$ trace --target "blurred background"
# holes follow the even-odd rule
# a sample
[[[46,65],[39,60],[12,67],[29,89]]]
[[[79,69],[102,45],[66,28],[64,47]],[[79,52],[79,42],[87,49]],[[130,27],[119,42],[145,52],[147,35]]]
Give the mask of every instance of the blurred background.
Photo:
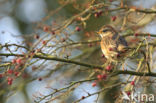
[[[83,43],[78,42],[100,40],[96,33],[103,25],[108,24],[114,27],[117,31],[123,31],[135,33],[136,32],[147,32],[153,34],[156,32],[156,23],[155,14],[148,14],[130,13],[130,11],[116,11],[112,12],[106,11],[99,14],[99,9],[90,11],[92,14],[86,14],[79,16],[74,20],[66,27],[60,27],[66,23],[66,22],[70,22],[73,16],[77,15],[93,5],[100,3],[106,3],[107,6],[103,9],[113,9],[119,7],[122,0],[0,0],[0,45],[11,44],[16,44],[30,48],[33,46],[35,50],[39,49],[43,52],[57,57],[70,59],[92,64],[102,65],[106,61],[102,54],[100,47],[99,42]],[[68,86],[71,81],[77,81],[86,79],[92,77],[97,74],[94,71],[81,66],[54,61],[50,61],[37,59],[31,59],[30,66],[26,67],[21,76],[14,78],[12,85],[7,85],[7,79],[9,76],[0,79],[1,83],[0,96],[0,103],[34,103],[40,101],[42,97],[50,94],[57,89],[64,88]],[[39,103],[71,103],[81,98],[88,95],[88,93],[93,93],[105,86],[111,85],[120,81],[123,76],[116,76],[107,81],[98,84],[97,86],[93,87],[91,82],[86,82],[74,85],[72,88],[66,90],[66,89],[53,95],[56,98],[50,99],[53,97],[49,96]],[[156,0],[123,0],[123,4],[131,7],[142,8],[150,8],[154,10],[156,5]],[[99,99],[97,103],[114,103],[115,97],[118,94],[119,88],[113,88],[108,90],[101,94]],[[8,48],[10,49],[5,48],[1,49],[0,53],[10,53],[10,51],[21,54],[26,52],[27,54],[28,50],[20,47],[18,50],[16,46],[12,46]],[[94,95],[79,102],[82,103],[93,103],[97,101],[98,95]],[[1,61],[0,60],[1,64],[6,63],[11,61],[16,57],[0,57]],[[0,73],[4,73],[9,68],[16,68],[9,65],[8,67],[0,67]],[[126,24],[123,23],[126,14],[130,21],[127,20]],[[135,62],[130,64],[131,66],[136,67],[137,64]],[[60,28],[60,31],[55,32],[55,30]],[[76,42],[79,45],[72,45]],[[130,40],[133,38],[131,37],[126,40]],[[152,86],[150,90],[154,90]],[[21,67],[18,71],[21,72]],[[125,33],[121,32],[121,35]],[[45,46],[45,44],[48,40],[48,42]],[[156,56],[153,54],[153,58]],[[61,96],[62,93],[65,96]],[[84,21],[81,19],[86,19]]]

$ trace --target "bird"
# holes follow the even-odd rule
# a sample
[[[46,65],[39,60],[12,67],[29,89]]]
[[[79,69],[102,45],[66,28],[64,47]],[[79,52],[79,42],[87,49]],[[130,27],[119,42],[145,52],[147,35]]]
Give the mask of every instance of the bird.
[[[128,44],[126,40],[125,41],[124,37],[120,36],[118,33],[112,26],[108,25],[103,25],[105,26],[101,27],[101,29],[97,32],[101,39],[100,46],[101,44],[101,49],[103,53],[106,58],[107,59],[111,62],[113,61],[117,61],[120,56],[121,58],[122,53],[123,53],[127,50],[128,46]]]

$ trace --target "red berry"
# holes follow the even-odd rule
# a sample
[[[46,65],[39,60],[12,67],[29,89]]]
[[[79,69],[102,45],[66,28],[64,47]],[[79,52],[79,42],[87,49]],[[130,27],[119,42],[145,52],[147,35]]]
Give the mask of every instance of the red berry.
[[[8,81],[8,85],[12,85],[12,81]]]
[[[42,44],[45,45],[47,44],[47,41],[43,40],[45,41],[42,41]]]
[[[131,85],[134,85],[136,83],[133,81],[131,81]]]
[[[93,82],[92,85],[92,87],[95,87],[97,85],[96,82]]]
[[[103,76],[101,75],[97,75],[98,80],[102,80],[103,78]]]
[[[4,77],[3,76],[3,74],[0,74],[0,78]]]
[[[49,29],[49,27],[48,26],[44,26],[43,29],[43,31],[47,32]]]
[[[113,48],[109,48],[109,51],[113,51]]]
[[[107,77],[107,74],[103,74],[101,75],[97,75],[98,80],[100,80],[104,79],[104,81]]]
[[[85,97],[86,96],[82,96],[81,99],[84,99]]]
[[[38,81],[42,81],[42,78],[38,78]]]
[[[103,12],[101,11],[97,12],[93,15],[97,18],[102,15]]]
[[[137,36],[140,34],[136,33],[133,35],[137,37]]]
[[[8,83],[9,81],[13,81],[13,78],[9,77],[7,79]]]
[[[13,72],[12,68],[11,70],[10,68],[7,72],[8,74],[12,74]]]
[[[113,68],[111,67],[110,65],[106,67],[106,70],[109,71]]]
[[[128,96],[132,94],[131,93],[129,90],[127,93]]]
[[[19,58],[17,59],[16,60],[17,65],[18,64],[22,64],[22,60],[23,59]]]
[[[79,32],[80,30],[81,32],[81,28],[80,27],[76,27],[75,30]]]
[[[114,21],[118,18],[115,16],[113,16],[111,17],[112,21]]]
[[[106,56],[103,54],[102,57],[103,58]]]
[[[6,80],[8,81],[8,85],[12,85],[13,80],[14,79],[10,77]]]
[[[16,63],[16,59],[13,59],[12,62],[12,64],[15,64]]]
[[[56,31],[51,31],[51,35],[52,33],[54,36],[55,32]]]
[[[101,78],[105,80],[107,78],[107,74],[103,74],[102,76],[103,77]]]
[[[40,38],[39,35],[35,34],[37,35],[34,35],[35,40],[36,39],[39,39]]]
[[[120,57],[120,54],[118,52],[117,57]]]
[[[15,71],[14,74],[16,77],[19,76],[19,72]]]
[[[97,18],[100,16],[99,13],[95,13],[94,16]]]

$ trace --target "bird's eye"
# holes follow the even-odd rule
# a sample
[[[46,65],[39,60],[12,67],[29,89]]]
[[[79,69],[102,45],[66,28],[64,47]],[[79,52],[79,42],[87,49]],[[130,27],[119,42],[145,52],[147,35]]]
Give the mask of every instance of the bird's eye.
[[[109,31],[109,29],[105,29],[101,32],[105,32]]]

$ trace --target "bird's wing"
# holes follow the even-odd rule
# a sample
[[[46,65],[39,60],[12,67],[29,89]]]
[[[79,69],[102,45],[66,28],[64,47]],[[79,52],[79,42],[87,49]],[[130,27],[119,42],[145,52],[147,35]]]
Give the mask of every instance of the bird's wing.
[[[117,50],[120,52],[127,51],[128,49],[128,45],[126,41],[123,37],[119,36],[118,40],[117,41],[117,47],[118,45]]]
[[[128,48],[128,45],[125,39],[121,36],[116,33],[112,38],[115,42],[116,40],[117,47],[117,51],[120,52],[127,50],[125,49]]]
[[[128,46],[128,45],[126,41],[123,37],[119,36],[119,44],[124,44],[122,45]]]

